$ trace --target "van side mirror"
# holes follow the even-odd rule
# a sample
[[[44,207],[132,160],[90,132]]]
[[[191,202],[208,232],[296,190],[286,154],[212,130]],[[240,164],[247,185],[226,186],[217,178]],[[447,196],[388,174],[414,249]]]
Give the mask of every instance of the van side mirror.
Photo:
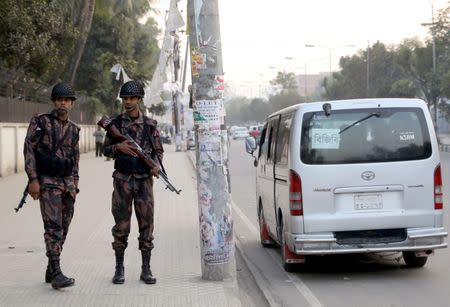
[[[256,142],[254,138],[254,137],[249,136],[251,137],[246,137],[245,142],[246,150],[249,154],[253,155],[253,153],[256,149]]]
[[[254,165],[255,167],[259,164],[258,163],[257,159],[253,154],[257,147],[255,138],[251,136],[250,136],[245,139],[246,152],[247,151],[254,159]]]

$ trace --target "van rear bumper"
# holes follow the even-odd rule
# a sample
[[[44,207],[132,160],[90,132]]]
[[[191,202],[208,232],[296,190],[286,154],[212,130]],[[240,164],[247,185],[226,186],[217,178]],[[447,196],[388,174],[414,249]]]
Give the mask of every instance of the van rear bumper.
[[[411,228],[407,230],[407,236],[405,240],[399,242],[387,243],[351,244],[337,244],[337,241],[332,232],[328,233],[308,234],[298,234],[286,233],[286,242],[292,251],[300,255],[314,255],[335,254],[358,253],[383,252],[392,251],[413,251],[432,250],[442,248],[447,248],[447,243],[443,241],[448,234],[444,228]]]

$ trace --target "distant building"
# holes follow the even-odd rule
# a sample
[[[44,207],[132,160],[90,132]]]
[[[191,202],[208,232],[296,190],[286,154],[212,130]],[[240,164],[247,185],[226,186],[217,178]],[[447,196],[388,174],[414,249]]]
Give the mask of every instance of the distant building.
[[[298,84],[298,91],[299,95],[305,97],[316,96],[319,89],[324,78],[329,76],[329,72],[322,72],[318,74],[304,74],[296,75],[296,79]]]

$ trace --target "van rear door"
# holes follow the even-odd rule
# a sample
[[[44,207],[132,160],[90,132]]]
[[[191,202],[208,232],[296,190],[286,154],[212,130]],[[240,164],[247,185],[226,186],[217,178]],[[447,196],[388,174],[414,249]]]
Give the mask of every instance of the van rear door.
[[[434,226],[434,173],[439,161],[437,153],[433,154],[429,129],[424,111],[419,107],[410,107],[382,108],[371,108],[334,110],[330,116],[326,116],[322,111],[308,112],[303,115],[300,153],[303,194],[304,222],[305,233],[332,231],[370,230],[371,229],[391,229]]]

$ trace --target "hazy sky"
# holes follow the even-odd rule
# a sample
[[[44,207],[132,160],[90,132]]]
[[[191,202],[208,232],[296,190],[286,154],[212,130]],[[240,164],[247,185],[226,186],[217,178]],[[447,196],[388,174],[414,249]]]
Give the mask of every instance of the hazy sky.
[[[445,6],[446,0],[295,0],[219,0],[224,69],[225,79],[236,91],[249,96],[258,95],[257,88],[274,78],[278,70],[293,71],[298,74],[304,74],[306,65],[307,73],[328,72],[330,53],[333,72],[338,69],[338,61],[340,56],[352,54],[378,40],[387,44],[396,44],[405,38],[417,37],[424,39],[427,35],[427,29],[420,23],[431,22],[431,5],[434,4],[435,11]],[[158,7],[168,7],[169,0],[159,0]],[[185,11],[186,0],[180,1],[180,7]],[[304,44],[311,44],[323,47],[306,48]]]

